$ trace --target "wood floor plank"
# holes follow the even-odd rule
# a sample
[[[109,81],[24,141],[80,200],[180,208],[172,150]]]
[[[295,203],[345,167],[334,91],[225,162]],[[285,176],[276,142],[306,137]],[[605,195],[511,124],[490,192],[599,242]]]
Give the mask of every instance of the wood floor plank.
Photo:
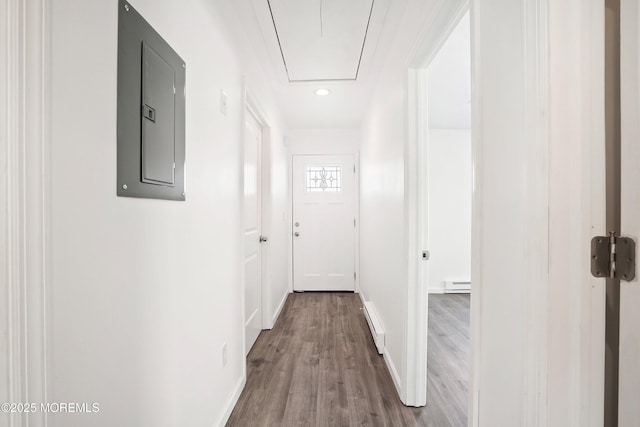
[[[469,295],[430,295],[428,351],[428,405],[423,408],[405,407],[401,402],[382,356],[377,354],[362,309],[360,298],[357,294],[308,292],[289,295],[279,319],[272,331],[262,331],[247,359],[247,384],[226,426],[432,426],[436,427],[467,426],[467,390],[469,343]]]

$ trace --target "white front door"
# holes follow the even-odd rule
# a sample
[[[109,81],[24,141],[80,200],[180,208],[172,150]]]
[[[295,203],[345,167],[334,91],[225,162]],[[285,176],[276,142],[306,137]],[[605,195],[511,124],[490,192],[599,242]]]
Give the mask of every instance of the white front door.
[[[634,239],[636,243],[636,253],[640,252],[640,66],[640,7],[637,0],[622,0],[621,5],[621,188],[621,225],[620,234]],[[638,402],[640,391],[640,288],[639,270],[636,266],[635,277],[631,282],[621,281],[620,290],[620,313],[619,402],[619,426],[638,426],[640,422],[640,406]]]
[[[261,192],[260,177],[262,134],[262,128],[253,115],[248,112],[245,125],[244,168],[244,278],[245,304],[245,356],[249,352],[256,340],[262,328],[261,301],[262,297],[261,276],[261,252],[260,248],[261,224]]]
[[[292,187],[293,191],[293,285],[294,291],[355,291],[355,219],[354,215],[355,181],[354,157],[350,155],[296,155],[293,159]]]

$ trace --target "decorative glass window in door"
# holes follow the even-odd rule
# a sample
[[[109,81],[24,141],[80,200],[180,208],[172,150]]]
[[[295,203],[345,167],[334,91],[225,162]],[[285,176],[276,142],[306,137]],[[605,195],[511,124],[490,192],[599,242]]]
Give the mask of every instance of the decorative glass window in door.
[[[311,166],[306,166],[306,192],[339,192],[342,190],[341,185],[342,169],[340,165],[315,165]]]

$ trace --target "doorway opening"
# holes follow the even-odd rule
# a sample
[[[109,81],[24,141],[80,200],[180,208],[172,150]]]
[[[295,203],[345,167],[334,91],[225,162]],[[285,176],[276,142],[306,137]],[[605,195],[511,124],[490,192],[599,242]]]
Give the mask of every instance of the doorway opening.
[[[454,425],[466,425],[468,414],[468,394],[470,331],[471,255],[472,157],[471,142],[471,87],[470,17],[467,10],[427,68],[427,133],[421,158],[424,183],[422,187],[423,210],[427,215],[422,215],[423,245],[429,252],[429,260],[423,264],[422,278],[423,285],[428,291],[427,387],[427,404],[439,408],[444,408],[449,422]]]
[[[415,395],[406,400],[415,406],[431,405],[445,424],[466,425],[468,416],[471,282],[472,164],[471,124],[471,58],[470,15],[467,7],[457,15],[440,46],[423,68],[412,71],[415,123],[417,193],[417,249],[423,252],[416,269],[417,295],[423,295],[416,313],[425,330],[416,332],[423,342],[416,340],[417,365],[423,366],[415,371]]]
[[[448,408],[446,412],[452,425],[466,425],[468,414],[468,381],[469,375],[471,272],[471,226],[472,182],[470,58],[470,19],[467,11],[427,68],[428,131],[422,161],[426,184],[422,187],[425,216],[423,214],[423,246],[429,250],[430,255],[422,273],[423,286],[428,289],[427,404],[440,408]]]

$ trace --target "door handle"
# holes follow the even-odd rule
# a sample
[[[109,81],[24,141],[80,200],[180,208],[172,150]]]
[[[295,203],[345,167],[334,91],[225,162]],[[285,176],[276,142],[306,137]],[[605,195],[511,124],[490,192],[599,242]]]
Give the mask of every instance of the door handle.
[[[299,232],[295,232],[294,234],[297,238],[300,234]]]
[[[259,241],[261,243],[267,242],[268,238],[269,237],[264,236],[260,236]]]

